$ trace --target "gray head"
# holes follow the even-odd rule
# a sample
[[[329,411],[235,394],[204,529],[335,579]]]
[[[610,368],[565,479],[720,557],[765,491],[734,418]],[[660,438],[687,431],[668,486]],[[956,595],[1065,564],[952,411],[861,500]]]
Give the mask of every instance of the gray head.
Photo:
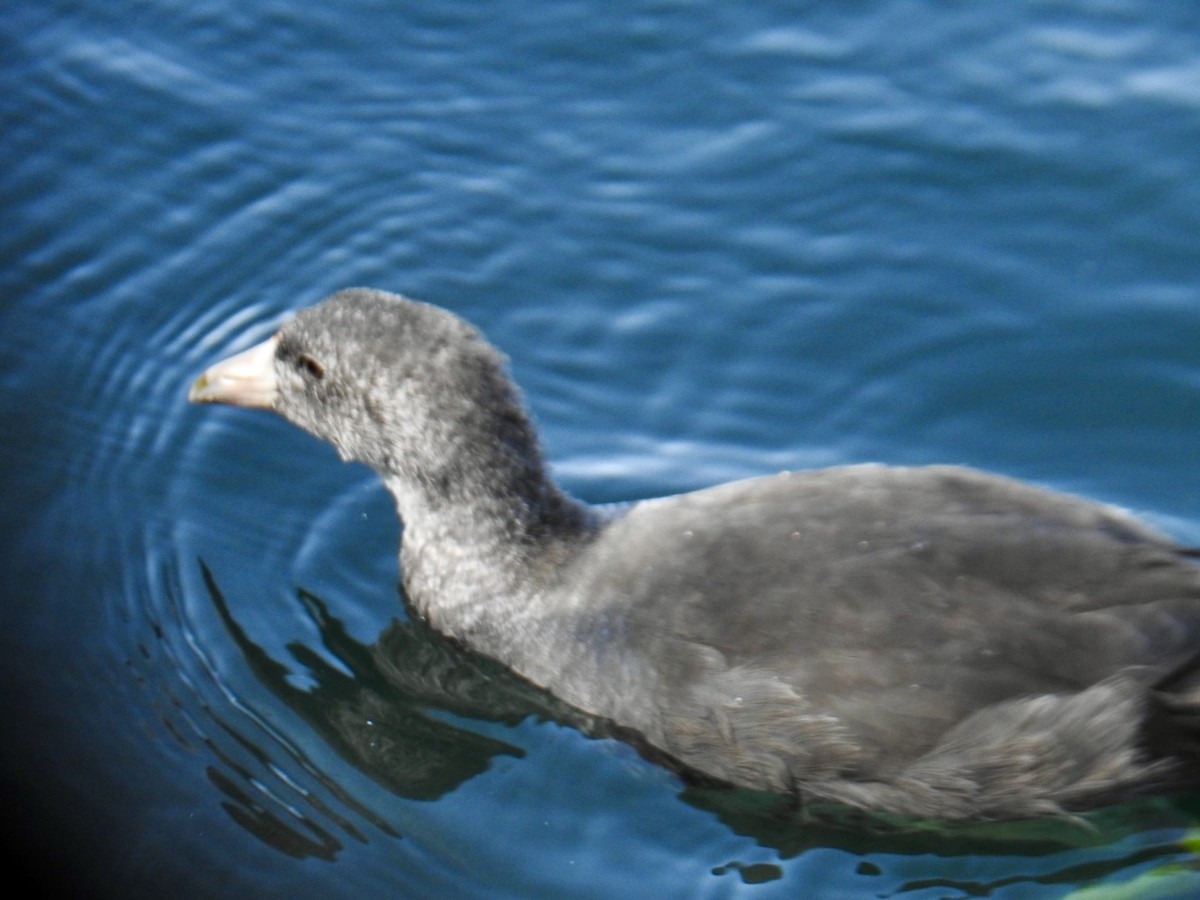
[[[535,437],[505,368],[505,360],[472,326],[446,310],[378,290],[349,288],[294,316],[270,340],[210,368],[188,393],[192,402],[215,402],[273,410],[305,430],[333,444],[344,458],[361,461],[382,474],[396,492],[397,483],[444,500],[464,491],[477,493],[483,485],[528,495],[530,484],[544,479]]]

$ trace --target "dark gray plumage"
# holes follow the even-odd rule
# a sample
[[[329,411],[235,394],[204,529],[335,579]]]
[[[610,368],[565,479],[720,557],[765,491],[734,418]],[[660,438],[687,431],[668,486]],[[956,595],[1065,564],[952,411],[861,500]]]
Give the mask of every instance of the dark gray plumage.
[[[1147,792],[1200,784],[1200,570],[1180,548],[1117,510],[964,468],[856,466],[764,477],[637,504],[610,514],[576,503],[548,479],[531,425],[499,355],[466,323],[444,310],[374,290],[346,290],[295,316],[270,341],[210,369],[192,389],[192,400],[269,408],[377,470],[394,496],[405,526],[400,557],[408,597],[435,627],[505,664],[586,712],[613,720],[694,770],[731,783],[898,814],[954,819],[1023,817],[1083,808]]]

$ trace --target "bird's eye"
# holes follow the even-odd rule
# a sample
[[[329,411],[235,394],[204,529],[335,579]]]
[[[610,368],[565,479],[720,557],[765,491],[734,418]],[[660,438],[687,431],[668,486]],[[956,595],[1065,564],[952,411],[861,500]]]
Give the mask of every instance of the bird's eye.
[[[299,368],[313,378],[319,380],[324,377],[325,371],[320,362],[310,355],[301,353],[297,356],[297,364]]]

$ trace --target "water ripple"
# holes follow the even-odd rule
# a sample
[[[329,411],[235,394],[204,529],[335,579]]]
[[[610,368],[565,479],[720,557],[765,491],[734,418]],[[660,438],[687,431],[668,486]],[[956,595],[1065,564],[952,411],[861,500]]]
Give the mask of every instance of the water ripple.
[[[6,671],[17,672],[14,771],[100,822],[72,851],[95,844],[122,883],[169,875],[158,894],[292,896],[559,894],[787,897],[822,885],[830,895],[1003,894],[1193,882],[1189,805],[1154,804],[1098,815],[1089,834],[1029,824],[880,836],[853,823],[797,822],[759,797],[682,791],[674,778],[406,618],[397,588],[395,511],[375,477],[266,414],[187,406],[186,385],[211,361],[266,337],[289,312],[349,283],[397,289],[462,311],[507,352],[540,422],[556,471],[573,491],[595,501],[628,500],[776,470],[866,460],[970,462],[1143,509],[1175,534],[1195,536],[1198,493],[1188,478],[1200,379],[1194,269],[1198,213],[1196,33],[1188,4],[856,9],[567,0],[552,6],[356,2],[312,10],[281,1],[123,7],[51,1],[6,9],[3,41],[12,89],[0,99],[6,144],[0,366],[4,418]]]

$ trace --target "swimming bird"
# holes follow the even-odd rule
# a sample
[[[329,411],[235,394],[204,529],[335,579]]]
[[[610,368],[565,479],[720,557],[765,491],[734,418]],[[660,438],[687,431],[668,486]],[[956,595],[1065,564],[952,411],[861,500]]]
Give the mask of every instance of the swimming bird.
[[[688,769],[723,783],[896,815],[949,820],[1017,818],[1063,814],[1142,794],[1200,787],[1200,570],[1187,550],[1115,508],[964,467],[856,465],[769,475],[618,507],[591,507],[566,495],[550,478],[530,417],[499,353],[467,322],[444,309],[378,290],[349,288],[293,315],[269,340],[209,368],[190,389],[190,400],[271,410],[375,470],[393,496],[403,524],[400,559],[404,590],[414,610],[441,632],[490,657],[590,715],[612,721]]]

